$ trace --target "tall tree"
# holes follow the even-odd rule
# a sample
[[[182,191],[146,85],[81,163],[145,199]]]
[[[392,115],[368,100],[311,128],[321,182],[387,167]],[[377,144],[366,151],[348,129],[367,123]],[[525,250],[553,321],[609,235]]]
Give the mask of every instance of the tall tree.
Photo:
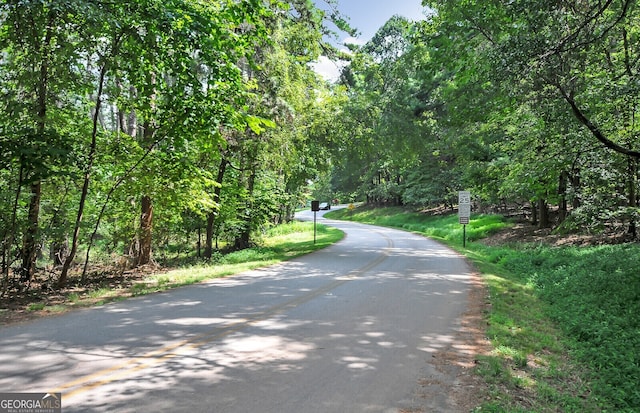
[[[2,109],[3,143],[11,159],[18,163],[16,206],[21,203],[20,186],[28,186],[28,210],[21,251],[22,262],[21,269],[23,280],[30,280],[34,273],[41,243],[40,220],[43,180],[55,173],[55,169],[65,163],[64,155],[69,153],[71,145],[62,131],[65,120],[65,110],[71,106],[72,91],[79,84],[71,63],[80,56],[75,47],[79,40],[77,23],[68,12],[74,6],[72,1],[8,1],[3,8],[2,29],[0,33],[0,46],[5,56],[0,64],[5,86],[4,91],[5,97]],[[17,228],[14,224],[9,230],[15,233]],[[5,243],[4,248],[12,248]]]
[[[598,142],[608,150],[612,162],[617,153],[634,158],[638,157],[635,118],[637,76],[638,10],[634,1],[617,1],[553,2],[523,1],[486,3],[441,1],[426,2],[437,11],[440,31],[460,39],[460,44],[475,45],[471,54],[482,64],[460,69],[459,73],[473,74],[483,67],[491,69],[483,75],[485,80],[502,86],[513,99],[511,104],[527,104],[532,101],[543,102],[538,108],[563,107],[571,112],[578,124],[596,140],[572,142],[585,148],[592,148],[592,142]],[[634,161],[627,166],[628,207],[637,208]],[[551,130],[562,131],[561,124]],[[551,120],[566,122],[566,117]],[[540,139],[536,147],[546,145]],[[636,227],[631,221],[630,230]],[[551,138],[558,140],[562,135]],[[538,113],[543,118],[547,115]]]

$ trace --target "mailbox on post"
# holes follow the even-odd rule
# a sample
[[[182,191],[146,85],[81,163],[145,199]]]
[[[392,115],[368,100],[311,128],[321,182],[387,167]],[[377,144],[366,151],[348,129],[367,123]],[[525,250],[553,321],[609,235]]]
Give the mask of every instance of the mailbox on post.
[[[311,202],[311,209],[314,213],[314,244],[316,244],[316,215],[319,210],[320,210],[320,205],[319,207],[320,202],[316,200],[312,201]]]

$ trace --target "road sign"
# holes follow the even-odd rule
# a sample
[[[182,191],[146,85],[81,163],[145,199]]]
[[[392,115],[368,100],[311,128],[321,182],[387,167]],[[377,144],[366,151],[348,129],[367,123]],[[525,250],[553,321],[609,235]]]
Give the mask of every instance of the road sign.
[[[314,244],[316,244],[316,219],[317,213],[320,209],[319,204],[321,203],[317,200],[312,200],[311,203],[311,210],[313,211],[314,215]]]
[[[458,204],[470,204],[471,202],[471,195],[469,191],[459,191],[459,200]]]
[[[471,207],[471,195],[469,191],[459,191],[458,213],[459,217],[459,223],[463,225],[463,246],[466,247],[466,225],[470,223]]]

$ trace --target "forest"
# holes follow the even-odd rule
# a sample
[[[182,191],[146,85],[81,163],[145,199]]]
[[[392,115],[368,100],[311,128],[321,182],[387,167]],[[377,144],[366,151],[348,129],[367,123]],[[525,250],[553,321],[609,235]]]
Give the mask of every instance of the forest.
[[[424,1],[432,12],[425,21],[415,23],[396,17],[387,22],[370,42],[357,51],[342,78],[348,96],[335,140],[342,139],[339,156],[332,156],[335,186],[375,204],[398,204],[418,206],[455,205],[458,190],[470,190],[475,196],[475,210],[527,215],[536,226],[553,227],[560,231],[614,231],[627,233],[635,240],[638,215],[638,126],[636,120],[640,55],[638,8],[634,1]]]
[[[455,207],[458,190],[472,191],[475,211],[525,216],[534,225],[560,232],[612,233],[627,241],[637,241],[639,130],[636,119],[640,81],[640,12],[634,0],[423,1],[427,15],[419,22],[393,16],[366,45],[335,46],[339,33],[356,34],[333,0],[325,0],[320,8],[309,0],[115,0],[8,0],[0,6],[0,222],[2,291],[25,285],[38,276],[52,280],[52,287],[64,287],[74,270],[85,281],[93,264],[108,262],[140,267],[180,252],[205,261],[217,252],[249,248],[266,228],[290,220],[296,208],[312,199],[368,202],[374,205],[402,205],[413,208]],[[311,66],[321,56],[347,62],[337,83],[323,80]]]

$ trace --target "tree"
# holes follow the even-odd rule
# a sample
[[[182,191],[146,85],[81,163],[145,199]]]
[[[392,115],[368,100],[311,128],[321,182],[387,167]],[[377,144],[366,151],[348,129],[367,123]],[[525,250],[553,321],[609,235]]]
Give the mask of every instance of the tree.
[[[343,74],[343,80],[350,98],[334,123],[340,126],[341,138],[334,153],[335,183],[344,192],[357,192],[371,202],[389,204],[407,203],[417,205],[434,202],[447,202],[456,188],[453,174],[443,174],[443,169],[451,170],[456,163],[447,136],[451,128],[438,128],[434,119],[442,114],[443,105],[438,95],[441,91],[438,63],[432,59],[431,46],[416,40],[418,24],[396,16],[390,19],[376,34],[371,41],[361,48]]]
[[[96,212],[94,195],[108,194],[107,200],[128,202],[129,195],[113,196],[116,190],[153,190],[141,197],[146,207],[141,221],[144,235],[141,262],[151,259],[152,196],[160,192],[153,188],[167,180],[184,183],[183,177],[189,174],[202,188],[211,186],[211,179],[196,179],[202,177],[187,159],[198,161],[199,153],[212,147],[209,141],[220,142],[219,127],[246,125],[246,115],[241,110],[249,85],[244,81],[238,62],[251,56],[253,46],[266,40],[262,19],[270,12],[261,1],[238,2],[228,1],[205,4],[189,0],[167,3],[150,0],[122,3],[70,1],[10,2],[4,5],[0,43],[3,53],[0,69],[7,95],[0,113],[2,153],[7,161],[2,163],[2,177],[11,179],[14,192],[3,191],[3,207],[13,205],[11,217],[2,222],[3,273],[8,277],[14,241],[22,233],[24,241],[21,250],[25,280],[35,272],[35,260],[44,235],[40,227],[42,197],[52,197],[53,192],[44,192],[58,174],[79,182],[80,192],[69,191],[57,208],[47,208],[58,234],[73,233],[71,249],[65,259],[59,284],[63,286],[83,235],[83,217],[89,205],[91,214]],[[94,236],[107,208],[105,203],[95,223]],[[77,202],[75,219],[69,219],[73,201]],[[182,185],[192,195],[198,191],[194,185]],[[190,199],[179,204],[183,208],[194,208]],[[124,176],[134,177],[133,186],[123,180]],[[21,213],[19,208],[27,201],[27,213]],[[210,200],[201,198],[201,205],[211,206]],[[110,157],[104,150],[121,155]],[[124,133],[138,140],[124,139]],[[160,205],[169,205],[164,199],[159,199]],[[28,199],[22,188],[29,187]],[[113,179],[114,185],[101,179]]]
[[[319,162],[310,155],[305,147],[309,142],[305,126],[311,118],[306,115],[318,105],[316,96],[324,87],[309,65],[322,51],[331,49],[322,38],[325,14],[310,2],[302,1],[282,2],[282,8],[275,8],[271,17],[265,21],[271,41],[267,43],[254,45],[253,59],[243,62],[244,75],[255,85],[255,91],[248,100],[246,123],[243,131],[223,131],[224,141],[221,145],[221,158],[216,160],[221,188],[214,194],[221,204],[219,210],[209,212],[207,228],[207,247],[205,255],[209,257],[214,232],[224,227],[234,249],[248,248],[252,243],[252,234],[267,223],[279,220],[283,210],[292,210],[299,197],[296,193],[313,175],[314,163]],[[339,14],[331,14],[330,20],[339,22]]]
[[[11,1],[6,3],[2,9],[3,18],[0,33],[0,46],[4,54],[0,69],[4,81],[2,115],[2,146],[9,162],[2,166],[18,174],[11,221],[3,245],[3,257],[9,255],[18,231],[18,208],[23,201],[21,186],[28,186],[28,209],[20,254],[22,259],[21,271],[23,280],[28,281],[34,274],[41,243],[40,225],[43,182],[66,167],[72,147],[68,125],[73,123],[70,115],[74,109],[74,95],[82,85],[82,80],[72,65],[80,56],[81,50],[75,48],[80,42],[79,22],[70,12],[74,6],[73,1],[17,2]],[[2,271],[8,275],[8,266],[5,258]]]
[[[541,2],[519,1],[506,3],[494,2],[480,4],[445,1],[427,2],[437,10],[439,28],[443,33],[461,39],[460,44],[473,45],[474,50],[467,54],[481,64],[462,69],[458,73],[477,74],[485,68],[492,70],[483,74],[485,80],[502,87],[517,105],[533,101],[542,102],[541,108],[556,107],[555,112],[568,109],[576,119],[603,147],[633,158],[637,157],[634,118],[638,60],[635,56],[637,40],[637,7],[631,1],[579,2]],[[628,206],[637,207],[635,161],[629,161],[627,168]],[[588,148],[592,146],[584,137],[570,143]],[[566,121],[566,117],[551,119],[544,113],[537,113],[542,118]],[[560,124],[551,130],[563,131]],[[630,231],[634,232],[635,224],[631,222]],[[546,143],[557,141],[560,135]]]

